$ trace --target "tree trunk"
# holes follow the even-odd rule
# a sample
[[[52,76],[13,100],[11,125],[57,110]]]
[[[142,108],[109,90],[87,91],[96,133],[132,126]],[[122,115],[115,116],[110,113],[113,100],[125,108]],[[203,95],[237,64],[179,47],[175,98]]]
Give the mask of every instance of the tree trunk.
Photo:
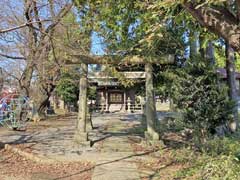
[[[208,30],[225,39],[229,44],[236,52],[240,53],[240,32],[239,19],[227,10],[228,9],[223,7],[217,6],[210,6],[207,2],[206,5],[198,6],[201,4],[194,1],[189,1],[185,0],[182,4],[185,9],[203,26],[207,28]]]
[[[198,47],[197,42],[198,44],[198,32],[192,32],[191,30],[190,37],[190,57],[191,59],[197,56]]]
[[[200,32],[199,41],[199,53],[202,58],[205,58],[205,50],[204,46],[205,36],[201,33]]]
[[[147,128],[147,132],[145,132],[146,139],[147,138],[149,138],[153,140],[159,140],[159,136],[156,129],[157,129],[157,125],[156,110],[154,94],[153,83],[153,68],[151,64],[149,63],[148,62],[145,66],[146,80],[146,112]]]
[[[88,69],[88,65],[86,64],[81,64],[81,71],[79,87],[79,105],[78,116],[76,124],[75,141],[75,142],[79,143],[83,143],[88,141],[87,126],[87,88],[88,84],[87,79]]]
[[[208,41],[208,44],[206,48],[206,58],[211,65],[214,65],[215,63],[214,48],[212,41]]]
[[[38,93],[38,97],[37,99],[33,99],[34,102],[35,112],[33,115],[34,118],[39,120],[45,118],[46,116],[46,112],[45,114],[46,109],[49,104],[49,100],[56,86],[53,84],[40,84],[39,82]]]
[[[46,95],[40,95],[43,96],[39,99],[41,100],[35,103],[37,112],[37,116],[41,119],[45,118],[46,117],[46,113],[45,112],[47,107],[49,103],[49,100],[50,96]]]
[[[238,127],[238,113],[237,96],[236,84],[235,69],[235,65],[234,63],[235,59],[235,55],[233,50],[227,42],[226,45],[226,64],[227,80],[227,84],[229,88],[228,92],[229,96],[230,99],[235,102],[235,105],[233,114],[233,118],[234,122],[230,125],[230,128],[232,132],[235,132],[237,127]]]
[[[19,82],[20,83],[20,87],[21,93],[22,95],[27,96],[29,97],[30,95],[30,89],[31,81],[33,72],[33,68],[34,69],[32,64],[31,62],[27,62],[27,66],[26,66],[24,71]]]
[[[0,93],[2,90],[4,81],[3,76],[3,71],[1,67],[0,68]]]

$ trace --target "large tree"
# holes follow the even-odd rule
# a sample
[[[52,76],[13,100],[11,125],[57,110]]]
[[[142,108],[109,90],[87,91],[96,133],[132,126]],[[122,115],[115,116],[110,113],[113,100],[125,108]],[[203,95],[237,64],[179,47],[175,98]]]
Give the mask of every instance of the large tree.
[[[240,1],[238,0],[227,0],[221,1],[223,0],[213,1],[206,0],[204,1],[192,1],[186,0],[180,4],[186,9],[187,13],[188,12],[202,25],[212,32],[218,35],[226,40],[229,44],[236,52],[240,53],[240,25],[239,27],[240,21]]]
[[[3,75],[3,71],[1,67],[0,68],[0,93],[3,87],[3,81],[4,83]]]
[[[2,10],[10,15],[3,20],[2,26],[6,29],[1,31],[3,37],[13,36],[11,43],[14,44],[16,50],[12,51],[9,47],[9,41],[7,41],[2,45],[0,57],[8,58],[17,60],[21,59],[25,60],[23,71],[21,75],[18,79],[21,93],[31,97],[31,86],[33,73],[36,76],[33,81],[37,81],[38,97],[34,99],[38,112],[42,114],[48,102],[50,96],[55,87],[55,82],[59,75],[59,69],[56,58],[50,58],[53,47],[53,36],[57,26],[65,15],[69,12],[72,6],[72,1],[59,2],[48,0],[34,1],[36,0],[23,0],[18,2],[18,8],[14,10],[15,4],[11,1],[5,2],[6,9]],[[16,54],[19,56],[14,56]]]
[[[236,52],[240,53],[240,0],[216,1],[200,1],[202,2],[194,1],[189,1],[185,0],[182,5],[186,10],[188,12],[203,26],[213,33],[224,39],[226,43],[226,64],[227,78],[227,82],[229,89],[229,98],[236,103],[237,96],[235,80],[235,65],[234,67],[235,58],[233,48]],[[234,116],[235,123],[238,127],[238,114],[237,105],[235,105]],[[235,127],[230,128],[234,131]]]

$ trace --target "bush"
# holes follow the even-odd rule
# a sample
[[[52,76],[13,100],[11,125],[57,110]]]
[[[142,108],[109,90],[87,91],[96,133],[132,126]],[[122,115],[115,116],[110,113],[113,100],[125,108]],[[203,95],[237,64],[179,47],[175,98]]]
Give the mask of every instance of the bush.
[[[182,149],[184,150],[178,150],[174,157],[179,162],[187,164],[187,167],[176,172],[175,178],[188,179],[193,179],[216,180],[222,179],[229,180],[238,180],[240,176],[240,150],[239,137],[225,137],[223,138],[215,138],[210,140],[201,147],[202,152],[198,152],[190,150]]]
[[[177,107],[183,114],[183,120],[187,127],[193,130],[197,142],[202,144],[206,141],[208,137],[215,133],[216,127],[222,125],[226,124],[232,120],[232,114],[234,105],[235,104],[228,99],[227,90],[226,86],[222,83],[220,83],[219,75],[218,75],[214,66],[210,64],[204,59],[196,58],[196,59],[188,61],[185,66],[181,69],[176,71],[177,79],[175,80],[173,90],[174,94],[173,99]]]
[[[176,172],[175,178],[178,179],[193,179],[212,180],[238,180],[240,176],[240,164],[239,162],[235,160],[234,156],[229,156],[223,155],[214,157],[203,155],[197,159],[194,160],[196,161],[190,165],[192,166],[188,167]]]
[[[176,114],[170,113],[168,114],[171,114],[165,117],[159,121],[158,131],[162,134],[166,133],[167,132],[180,132],[185,129],[184,124],[182,120],[181,114],[177,113]]]
[[[78,87],[70,81],[66,79],[61,79],[58,84],[56,90],[57,94],[63,98],[64,102],[70,103],[74,102],[76,103],[78,99]]]
[[[240,163],[237,161],[236,161],[235,157],[231,155],[229,156],[222,155],[222,156],[217,157],[209,160],[206,164],[201,171],[201,175],[202,179],[207,180],[220,180],[218,179],[227,180],[238,180],[240,176]]]
[[[57,95],[63,98],[64,102],[68,103],[72,103],[76,104],[78,100],[79,89],[78,84],[79,86],[78,80],[79,82],[79,77],[77,77],[73,72],[72,74],[69,72],[63,72],[59,81],[58,82],[56,87],[56,91]]]
[[[206,155],[211,156],[207,159],[206,164],[202,165],[201,173],[202,179],[216,180],[214,179],[238,180],[240,176],[240,151],[239,136],[235,136],[237,137],[233,137],[215,138],[207,142],[203,147],[203,154],[208,154]]]
[[[235,156],[235,158],[240,160],[240,149],[239,138],[237,139],[230,137],[226,137],[222,138],[215,138],[212,140],[210,140],[203,145],[202,146],[201,148],[202,152],[206,153],[211,156],[225,155],[229,156],[230,155]]]

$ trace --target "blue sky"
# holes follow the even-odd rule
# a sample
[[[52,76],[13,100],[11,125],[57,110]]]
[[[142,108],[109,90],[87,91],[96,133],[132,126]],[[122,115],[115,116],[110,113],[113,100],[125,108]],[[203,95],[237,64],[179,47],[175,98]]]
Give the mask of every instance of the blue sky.
[[[103,38],[102,38],[95,32],[93,32],[92,35],[92,40],[91,49],[91,53],[97,55],[103,55],[104,53],[104,45]]]
[[[106,53],[104,51],[103,38],[99,37],[99,36],[95,31],[94,33],[93,31],[92,36],[91,53],[95,55],[102,55]],[[11,64],[15,63],[19,64],[15,61],[17,60],[9,60],[11,59],[6,60],[5,58],[1,57],[0,56],[0,63],[0,67],[2,67],[6,69],[9,65],[9,63]],[[23,63],[22,61],[18,63]],[[3,61],[1,61],[1,60],[5,60]]]
[[[93,32],[92,35],[91,53],[92,54],[97,55],[101,55],[105,54],[104,49],[104,43],[103,38],[102,38],[95,32]],[[0,67],[5,67],[5,68],[10,64],[17,63],[16,61],[4,58],[5,57],[0,57]],[[19,0],[2,0],[2,2],[0,4],[2,3],[6,3],[8,2],[13,7],[19,8],[18,11],[22,5]],[[0,45],[5,46],[9,46],[12,44],[4,42],[0,40]],[[14,31],[13,33],[9,33],[9,37],[12,38],[14,37]],[[17,56],[19,54],[11,52],[12,53],[8,55],[15,55]]]

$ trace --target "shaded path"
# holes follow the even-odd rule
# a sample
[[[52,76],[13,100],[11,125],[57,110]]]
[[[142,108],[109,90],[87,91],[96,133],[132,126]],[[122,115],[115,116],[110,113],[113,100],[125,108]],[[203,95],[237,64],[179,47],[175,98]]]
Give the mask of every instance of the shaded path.
[[[140,126],[140,114],[120,114],[114,113],[114,114],[108,113],[110,114],[93,114],[93,123],[96,128],[90,134],[90,138],[94,143],[93,147],[85,147],[74,144],[72,140],[74,133],[74,122],[76,118],[76,115],[69,115],[64,117],[46,120],[41,122],[37,125],[32,124],[26,132],[22,132],[10,131],[0,127],[0,141],[4,143],[17,144],[23,144],[29,147],[23,150],[29,151],[39,157],[45,158],[56,161],[71,162],[82,162],[87,161],[95,164],[92,179],[95,180],[113,180],[111,179],[122,180],[140,179],[135,161],[137,155],[133,151],[129,142],[129,138],[133,138],[141,140],[141,134],[137,134],[136,128]],[[73,174],[67,177],[63,177],[58,179],[68,179],[77,174]],[[79,172],[80,174],[84,172]]]
[[[107,124],[107,126],[104,132],[105,135],[103,144],[99,154],[99,158],[96,160],[96,164],[92,178],[94,180],[135,180],[140,179],[136,164],[135,163],[135,154],[133,151],[128,139],[131,136],[135,136],[135,138],[140,138],[139,135],[131,133],[131,128],[135,126],[139,126],[140,124],[139,115],[131,115],[121,114],[115,115],[107,114],[104,119],[110,119]]]

